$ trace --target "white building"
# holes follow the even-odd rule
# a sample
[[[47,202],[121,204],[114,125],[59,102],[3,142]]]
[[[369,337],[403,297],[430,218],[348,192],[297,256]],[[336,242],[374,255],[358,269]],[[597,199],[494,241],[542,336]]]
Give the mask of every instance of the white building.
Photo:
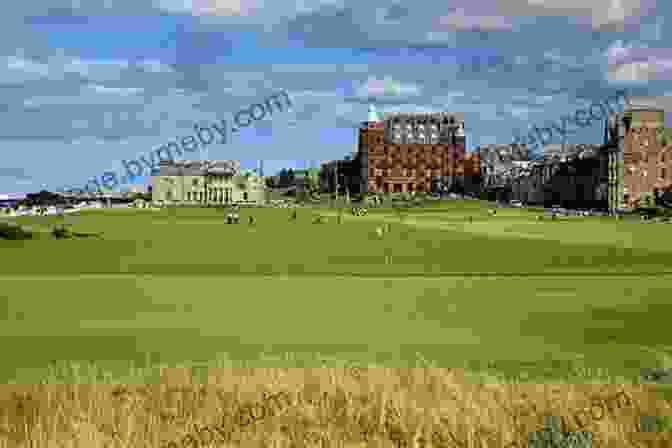
[[[173,203],[212,204],[259,204],[265,202],[265,184],[262,177],[250,172],[242,174],[240,168],[240,163],[236,161],[164,161],[160,163],[158,175],[152,176],[152,200]]]

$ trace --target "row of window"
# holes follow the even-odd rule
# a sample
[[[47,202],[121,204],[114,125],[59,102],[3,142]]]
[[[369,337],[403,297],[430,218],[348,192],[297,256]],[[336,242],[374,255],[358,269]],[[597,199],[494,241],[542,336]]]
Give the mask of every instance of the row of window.
[[[415,177],[419,174],[421,176],[431,177],[432,175],[436,176],[440,176],[440,170],[427,170],[405,169],[401,169],[401,177]],[[394,174],[392,169],[375,169],[371,168],[369,171],[369,176],[373,178],[374,177],[390,177]],[[458,169],[455,174],[459,176],[464,174],[464,170]]]
[[[632,167],[628,170],[631,176],[632,175],[638,175],[642,177],[647,177],[648,175],[648,170],[645,169],[640,171],[637,174],[637,169],[633,167]],[[665,180],[666,180],[669,173],[668,172],[666,168],[667,167],[660,167],[659,170],[659,178]]]
[[[665,163],[667,159],[666,154],[666,152],[661,152],[658,159],[660,163]],[[642,161],[646,163],[647,161],[648,163],[648,153],[646,152],[642,152]]]
[[[394,146],[373,146],[369,152],[376,153],[383,153],[406,154],[410,155],[417,154],[428,154],[430,151],[437,155],[439,155],[444,152],[449,153],[454,153],[458,150],[447,145],[445,146],[437,147],[419,148],[415,147],[401,148]]]
[[[232,199],[232,189],[222,189],[218,190],[209,191],[207,197],[209,201],[217,201],[221,200],[225,202],[230,202]],[[205,201],[206,196],[206,192],[187,192],[186,196],[187,201],[191,201],[198,202]],[[242,195],[244,201],[248,201],[248,193],[244,191]],[[172,200],[173,194],[172,192],[168,192],[167,196],[169,200]]]

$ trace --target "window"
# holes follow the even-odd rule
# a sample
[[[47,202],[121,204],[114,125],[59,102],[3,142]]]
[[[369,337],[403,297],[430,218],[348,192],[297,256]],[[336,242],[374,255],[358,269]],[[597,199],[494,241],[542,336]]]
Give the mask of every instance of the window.
[[[660,170],[660,176],[662,179],[666,179],[666,168],[664,167],[663,166]]]
[[[244,192],[243,195],[243,200],[246,201],[248,200],[248,192]]]
[[[665,152],[661,152],[660,158],[660,162],[663,163],[665,163]]]

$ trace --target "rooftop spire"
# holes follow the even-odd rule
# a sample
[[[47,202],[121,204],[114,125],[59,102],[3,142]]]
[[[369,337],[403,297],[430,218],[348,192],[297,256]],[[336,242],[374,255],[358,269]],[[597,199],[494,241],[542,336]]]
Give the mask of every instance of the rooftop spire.
[[[375,122],[379,121],[375,107],[373,104],[370,104],[368,108],[368,121],[371,122]]]

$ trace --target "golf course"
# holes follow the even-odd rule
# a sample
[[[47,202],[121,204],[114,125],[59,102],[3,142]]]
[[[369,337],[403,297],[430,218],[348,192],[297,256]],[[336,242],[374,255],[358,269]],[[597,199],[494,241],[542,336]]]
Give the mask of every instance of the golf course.
[[[634,384],[643,368],[671,367],[672,226],[602,217],[537,218],[542,212],[519,209],[499,209],[492,215],[493,204],[477,201],[450,201],[403,210],[371,209],[366,216],[354,216],[346,209],[339,224],[337,209],[299,207],[295,221],[288,209],[258,208],[241,209],[240,224],[226,225],[224,211],[212,208],[168,208],[157,211],[128,209],[92,210],[65,217],[20,217],[15,220],[39,232],[65,220],[77,231],[100,233],[102,238],[72,239],[35,238],[21,241],[0,240],[0,335],[2,384],[157,383],[163,367],[189,369],[195,381],[207,381],[209,369],[237,366],[264,367],[375,366],[397,368],[425,366],[487,373],[503,382]],[[314,224],[317,214],[324,216],[323,224]],[[385,225],[382,237],[375,230]]]

